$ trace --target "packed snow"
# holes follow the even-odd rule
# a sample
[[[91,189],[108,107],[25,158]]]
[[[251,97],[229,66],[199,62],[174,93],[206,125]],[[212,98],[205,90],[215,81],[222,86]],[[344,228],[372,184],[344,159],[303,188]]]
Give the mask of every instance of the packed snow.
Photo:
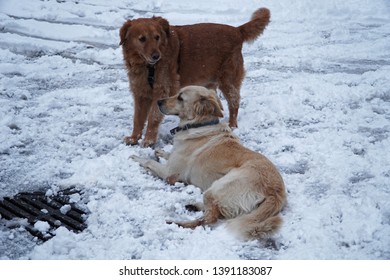
[[[81,191],[71,199],[88,210],[87,229],[77,234],[60,227],[53,238],[42,244],[25,230],[26,221],[8,221],[0,218],[0,259],[390,259],[390,2],[385,0],[330,0],[326,1],[294,0],[189,1],[165,0],[142,1],[120,0],[41,1],[9,0],[0,2],[0,197],[12,196],[21,191],[43,191],[50,195],[70,187],[75,187]],[[188,203],[202,201],[202,194],[196,186],[177,184],[173,187],[154,177],[129,158],[133,154],[152,157],[153,149],[124,146],[123,139],[132,129],[133,104],[119,42],[119,29],[125,20],[140,17],[163,16],[173,24],[190,24],[200,22],[218,22],[237,26],[248,21],[253,11],[261,7],[270,8],[272,21],[259,39],[243,48],[246,71],[236,133],[246,147],[262,153],[272,160],[281,171],[288,194],[288,204],[282,213],[284,223],[280,231],[270,240],[244,242],[236,239],[225,229],[223,221],[214,226],[192,230],[166,224],[166,220],[182,220],[193,219],[201,214],[188,212],[184,207]],[[167,150],[172,149],[172,139],[168,131],[178,123],[174,117],[167,117],[160,128],[158,146]],[[44,222],[36,222],[36,226],[43,232],[49,230]]]

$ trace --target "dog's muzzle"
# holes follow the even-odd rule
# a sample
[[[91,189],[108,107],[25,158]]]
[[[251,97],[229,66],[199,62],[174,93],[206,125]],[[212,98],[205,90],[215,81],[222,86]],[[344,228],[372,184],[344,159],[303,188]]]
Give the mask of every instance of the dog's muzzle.
[[[159,52],[153,52],[149,60],[148,61],[149,64],[152,65],[156,64],[159,60],[160,60],[161,56]]]

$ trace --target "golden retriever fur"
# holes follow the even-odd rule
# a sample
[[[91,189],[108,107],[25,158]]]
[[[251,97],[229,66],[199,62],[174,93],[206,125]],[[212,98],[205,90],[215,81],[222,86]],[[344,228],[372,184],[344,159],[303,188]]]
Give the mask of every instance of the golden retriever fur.
[[[238,27],[220,24],[207,23],[179,26],[173,26],[163,17],[143,18],[126,21],[120,29],[120,43],[122,47],[125,64],[127,68],[130,87],[134,97],[133,133],[125,139],[125,143],[129,145],[137,144],[142,137],[142,132],[146,122],[148,123],[143,142],[143,146],[153,146],[157,140],[158,129],[163,117],[157,106],[157,100],[175,95],[181,87],[189,85],[199,85],[214,89],[219,88],[227,100],[229,108],[229,125],[237,128],[237,118],[240,99],[240,89],[244,74],[243,58],[241,53],[243,42],[255,40],[264,30],[270,19],[270,13],[268,9],[262,8],[254,12],[250,21]]]
[[[175,222],[180,226],[189,228],[216,223],[219,218],[226,218],[228,227],[239,236],[248,239],[265,238],[275,232],[279,227],[282,221],[279,213],[286,202],[286,195],[283,180],[276,167],[264,156],[248,149],[241,145],[239,140],[232,132],[230,127],[226,124],[219,123],[219,118],[223,117],[221,105],[215,91],[198,86],[189,86],[182,89],[177,95],[159,101],[158,106],[163,114],[179,116],[180,120],[179,127],[174,130],[176,132],[171,154],[159,151],[155,153],[167,159],[166,164],[162,164],[152,159],[147,159],[134,156],[132,158],[154,174],[172,184],[179,181],[197,186],[204,191],[204,214],[202,218],[187,222]]]

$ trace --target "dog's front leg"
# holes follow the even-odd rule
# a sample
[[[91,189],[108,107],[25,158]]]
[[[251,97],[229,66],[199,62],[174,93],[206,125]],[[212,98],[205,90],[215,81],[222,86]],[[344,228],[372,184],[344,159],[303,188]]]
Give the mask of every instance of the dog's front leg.
[[[137,162],[143,167],[146,169],[150,170],[153,174],[154,175],[164,180],[168,177],[168,170],[166,166],[154,160],[150,159],[143,158],[133,155],[135,156],[131,156],[132,159]]]
[[[157,100],[154,100],[152,103],[150,112],[148,118],[147,131],[146,129],[145,137],[142,144],[143,147],[151,147],[155,145],[157,141],[157,139],[158,129],[160,124],[163,119],[163,115],[158,108],[157,104]]]
[[[138,140],[141,139],[142,135],[142,131],[149,113],[152,102],[153,101],[149,98],[145,98],[139,95],[134,94],[134,108],[133,127],[133,131],[131,136],[129,136],[125,137],[124,142],[125,140],[126,145],[136,145],[138,144]]]
[[[139,163],[142,167],[151,171],[153,175],[159,177],[159,178],[164,180],[171,185],[173,185],[180,180],[178,180],[178,175],[174,174],[169,174],[169,171],[167,166],[160,163],[154,160],[150,159],[142,158],[134,155],[130,157],[135,161]]]
[[[164,158],[162,159],[168,160],[170,155],[170,153],[160,149],[156,149],[155,151],[155,155],[158,159],[160,158]]]

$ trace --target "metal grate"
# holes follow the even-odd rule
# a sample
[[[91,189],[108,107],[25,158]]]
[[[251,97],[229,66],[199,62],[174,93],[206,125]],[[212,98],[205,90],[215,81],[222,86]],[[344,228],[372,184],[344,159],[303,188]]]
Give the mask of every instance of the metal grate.
[[[0,198],[0,212],[1,218],[9,220],[17,218],[27,219],[28,223],[25,227],[27,231],[41,240],[46,241],[55,235],[54,230],[61,226],[63,226],[74,232],[81,232],[87,227],[85,223],[87,215],[86,211],[82,210],[75,204],[70,202],[70,195],[77,193],[79,192],[73,189],[69,189],[58,193],[57,195],[51,196],[46,196],[44,192],[20,193],[12,197],[8,197]],[[43,232],[34,227],[34,224],[39,221],[47,222],[50,226],[50,230]]]

